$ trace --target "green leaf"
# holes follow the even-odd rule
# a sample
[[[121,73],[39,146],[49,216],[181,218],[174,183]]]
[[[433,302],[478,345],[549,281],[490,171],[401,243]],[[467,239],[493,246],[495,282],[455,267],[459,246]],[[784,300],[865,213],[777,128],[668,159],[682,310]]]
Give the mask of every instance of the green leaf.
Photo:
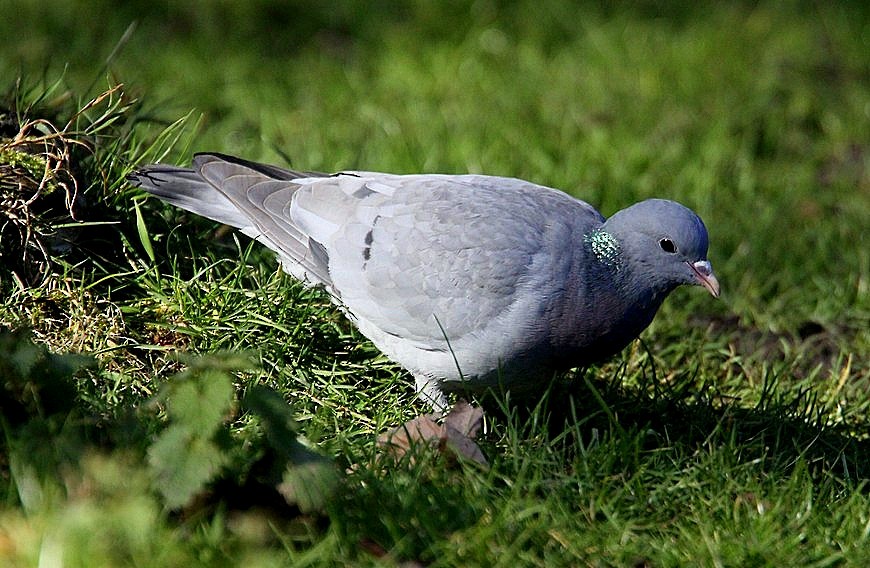
[[[275,450],[285,459],[291,460],[299,444],[296,440],[298,427],[293,417],[292,408],[280,395],[270,388],[258,385],[250,388],[243,401],[243,406],[257,416],[261,420],[265,434],[270,445]]]
[[[172,509],[180,507],[187,503],[210,481],[227,462],[228,458],[213,441],[183,427],[175,425],[164,430],[148,450],[148,462],[155,475],[156,487],[164,498],[167,506]]]
[[[162,494],[168,508],[177,508],[187,503],[213,479],[230,458],[223,444],[218,443],[221,434],[226,434],[224,425],[232,409],[235,393],[230,369],[238,369],[245,360],[241,357],[216,355],[198,359],[192,363],[189,369],[177,375],[166,384],[159,397],[166,402],[169,423],[148,450],[148,462],[152,469],[157,490]]]
[[[295,505],[304,513],[322,511],[330,498],[335,492],[341,479],[335,465],[328,459],[318,456],[314,459],[303,463],[289,465],[283,476],[282,483],[278,485],[277,489],[289,504]]]
[[[228,373],[220,370],[205,369],[190,372],[171,380],[166,389],[166,396],[169,402],[167,410],[171,420],[203,436],[209,436],[223,424],[232,407],[234,392],[232,380]]]
[[[133,201],[136,218],[136,223],[139,239],[149,259],[154,263],[156,258],[153,249],[150,237],[139,206],[139,201]]]
[[[334,493],[340,480],[339,473],[332,461],[310,449],[298,440],[298,426],[293,417],[292,408],[280,395],[273,390],[263,386],[255,386],[249,390],[242,404],[261,420],[265,435],[270,445],[287,464],[281,482],[277,488],[289,504],[298,506],[302,512],[313,512],[322,510],[329,497]]]
[[[68,412],[74,408],[78,396],[72,377],[79,371],[96,363],[93,358],[76,354],[52,354],[45,347],[33,343],[27,331],[0,332],[0,411],[8,421],[15,423],[37,416],[46,416]]]

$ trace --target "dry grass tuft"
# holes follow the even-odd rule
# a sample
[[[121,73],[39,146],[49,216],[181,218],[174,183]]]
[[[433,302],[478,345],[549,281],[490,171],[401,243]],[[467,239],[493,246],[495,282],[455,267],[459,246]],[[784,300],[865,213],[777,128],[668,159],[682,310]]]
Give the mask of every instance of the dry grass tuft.
[[[93,153],[93,136],[113,120],[124,107],[121,85],[116,85],[87,102],[61,128],[47,118],[31,118],[13,119],[7,116],[13,114],[0,112],[6,131],[18,131],[9,138],[0,135],[0,257],[10,270],[12,276],[20,286],[38,284],[46,276],[52,252],[63,251],[69,239],[62,229],[70,223],[78,221],[77,212],[81,206],[80,185],[76,177],[76,150]],[[105,106],[106,110],[93,119],[88,115]],[[87,126],[79,128],[83,118]]]

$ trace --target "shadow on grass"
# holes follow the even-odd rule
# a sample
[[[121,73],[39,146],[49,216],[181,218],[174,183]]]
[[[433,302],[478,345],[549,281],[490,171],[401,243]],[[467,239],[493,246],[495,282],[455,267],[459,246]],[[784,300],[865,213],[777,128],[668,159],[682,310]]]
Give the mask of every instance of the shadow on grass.
[[[575,529],[607,524],[608,514],[631,519],[643,526],[678,525],[686,512],[706,503],[717,511],[741,504],[783,500],[788,489],[778,488],[798,484],[824,501],[865,488],[870,472],[870,441],[865,433],[847,425],[826,423],[830,415],[806,389],[796,395],[780,392],[777,377],[764,384],[758,403],[750,406],[733,399],[723,399],[713,387],[698,387],[695,376],[686,376],[665,388],[626,387],[619,372],[609,380],[594,380],[592,371],[579,372],[572,382],[557,380],[542,397],[516,400],[494,395],[482,398],[489,429],[480,444],[493,466],[487,471],[470,464],[452,468],[449,460],[430,451],[411,463],[389,463],[375,457],[372,462],[355,469],[330,515],[335,528],[349,541],[378,557],[385,555],[437,563],[442,543],[480,537],[486,542],[512,539],[497,532],[518,530],[517,538],[528,538],[535,531],[516,519],[531,511]],[[356,456],[356,463],[365,463],[365,457]]]
[[[589,380],[589,371],[578,373],[576,382],[556,381],[541,399],[517,401],[507,405],[491,397],[484,401],[488,416],[518,425],[525,435],[531,435],[536,427],[550,441],[559,444],[569,458],[594,439],[603,436],[640,440],[639,454],[667,449],[685,457],[713,449],[731,449],[735,460],[745,463],[755,461],[761,464],[761,470],[769,474],[786,475],[799,463],[803,463],[815,480],[832,476],[848,484],[859,483],[870,478],[870,433],[866,426],[830,422],[830,414],[809,390],[804,389],[795,394],[778,390],[779,378],[774,376],[762,386],[758,402],[751,407],[741,406],[737,400],[724,398],[711,386],[699,386],[692,376],[668,386],[644,390],[622,386],[621,377],[606,381]]]

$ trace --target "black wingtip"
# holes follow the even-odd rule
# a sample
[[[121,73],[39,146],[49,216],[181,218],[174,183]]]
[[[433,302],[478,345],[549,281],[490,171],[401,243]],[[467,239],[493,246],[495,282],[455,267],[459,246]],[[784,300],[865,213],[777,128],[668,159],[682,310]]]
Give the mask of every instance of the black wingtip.
[[[199,152],[194,154],[193,164],[194,168],[198,169],[204,164],[216,160],[230,163],[247,168],[266,176],[280,180],[291,180],[303,177],[326,177],[326,174],[315,172],[305,172],[286,169],[271,165],[247,160],[239,157],[215,152]]]
[[[148,167],[135,170],[129,173],[125,177],[125,181],[129,183],[132,187],[141,188],[147,183],[142,180],[146,179],[152,184],[157,181],[149,171]]]
[[[160,164],[153,164],[141,167],[129,173],[125,177],[126,181],[132,186],[159,196],[164,194],[163,186],[171,187],[179,178],[188,180],[195,179],[199,179],[198,174],[192,169]]]

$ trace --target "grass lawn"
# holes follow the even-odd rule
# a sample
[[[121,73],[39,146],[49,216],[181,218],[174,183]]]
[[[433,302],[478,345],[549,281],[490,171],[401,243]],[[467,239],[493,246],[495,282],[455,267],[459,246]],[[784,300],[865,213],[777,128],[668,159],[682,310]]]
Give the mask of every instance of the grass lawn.
[[[550,0],[417,2],[143,2],[5,0],[0,28],[0,451],[0,564],[6,566],[355,565],[450,566],[868,566],[870,559],[870,11],[858,2],[634,3],[617,5]],[[482,173],[519,177],[569,191],[608,214],[652,196],[676,199],[697,211],[710,229],[710,258],[724,290],[718,302],[696,288],[675,291],[645,334],[611,362],[561,377],[528,401],[491,397],[480,443],[490,467],[481,467],[422,446],[398,458],[377,447],[377,435],[426,410],[414,397],[413,380],[362,338],[322,294],[281,273],[269,252],[224,227],[147,198],[123,180],[136,165],[156,161],[188,163],[192,152],[207,149],[305,170]]]

